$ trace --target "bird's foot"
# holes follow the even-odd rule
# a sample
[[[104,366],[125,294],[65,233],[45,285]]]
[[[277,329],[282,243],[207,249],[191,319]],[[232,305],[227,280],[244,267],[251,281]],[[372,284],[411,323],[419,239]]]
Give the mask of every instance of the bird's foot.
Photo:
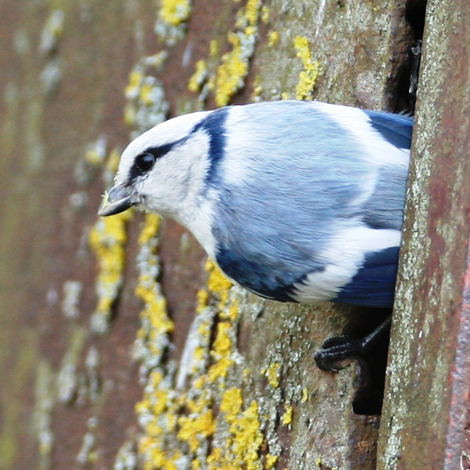
[[[321,349],[314,354],[314,359],[318,367],[323,370],[329,372],[337,372],[350,364],[351,360],[355,357],[364,355],[364,349],[363,340],[344,335],[327,338],[324,342]]]
[[[314,354],[314,359],[318,367],[324,371],[333,372],[337,372],[350,364],[352,359],[360,357],[372,350],[378,342],[390,329],[391,321],[391,317],[389,317],[370,334],[363,338],[354,338],[346,335],[327,338],[324,342],[321,349]]]

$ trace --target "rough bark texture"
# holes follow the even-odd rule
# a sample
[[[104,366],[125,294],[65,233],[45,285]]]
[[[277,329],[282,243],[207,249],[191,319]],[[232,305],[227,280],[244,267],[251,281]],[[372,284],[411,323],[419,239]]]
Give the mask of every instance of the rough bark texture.
[[[429,0],[427,8],[424,53],[417,107],[414,150],[410,174],[400,277],[392,335],[385,404],[382,420],[379,465],[380,470],[409,469],[470,469],[469,419],[470,373],[470,265],[469,246],[470,224],[470,28],[467,19],[470,14],[470,4],[465,1]]]
[[[193,238],[176,224],[141,214],[98,220],[96,212],[103,189],[111,184],[119,152],[132,136],[170,116],[204,107],[286,97],[313,98],[365,107],[396,109],[396,87],[403,70],[409,33],[404,21],[404,0],[295,1],[163,0],[157,5],[153,0],[19,1],[0,4],[0,84],[3,97],[0,101],[0,219],[0,469],[144,468],[183,469],[189,468],[374,469],[379,417],[353,414],[351,403],[358,387],[361,364],[334,375],[323,373],[313,365],[313,354],[326,336],[340,333],[349,318],[360,318],[361,312],[335,306],[303,307],[265,302],[231,286],[206,260]]]

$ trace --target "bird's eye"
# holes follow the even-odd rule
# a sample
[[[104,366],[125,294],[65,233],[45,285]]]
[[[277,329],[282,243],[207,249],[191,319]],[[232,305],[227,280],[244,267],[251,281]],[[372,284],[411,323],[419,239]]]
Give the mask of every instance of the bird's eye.
[[[142,172],[145,173],[149,171],[153,166],[155,162],[156,158],[153,154],[147,153],[143,153],[145,154],[138,155],[135,160],[135,164],[138,169]]]

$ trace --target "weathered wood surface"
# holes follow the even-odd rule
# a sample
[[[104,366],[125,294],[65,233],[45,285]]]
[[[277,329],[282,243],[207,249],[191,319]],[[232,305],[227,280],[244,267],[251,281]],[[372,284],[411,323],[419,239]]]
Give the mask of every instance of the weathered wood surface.
[[[384,470],[427,469],[449,470],[470,468],[469,410],[470,406],[470,259],[469,251],[470,219],[470,31],[469,23],[470,5],[467,1],[428,0],[424,49],[417,108],[413,158],[411,168],[399,284],[391,343],[385,404],[382,419],[378,469]]]
[[[103,190],[111,182],[118,155],[131,136],[168,116],[215,105],[292,97],[319,99],[377,109],[394,109],[410,36],[404,21],[404,0],[297,1],[163,0],[159,5],[152,0],[22,1],[0,3],[0,117],[1,135],[0,148],[0,469],[136,468],[200,468],[207,468],[374,469],[379,417],[354,414],[351,405],[359,376],[354,366],[334,375],[317,371],[311,357],[326,336],[340,333],[347,320],[365,318],[360,313],[329,305],[313,308],[265,303],[230,286],[216,272],[204,268],[204,256],[194,239],[175,224],[136,214],[129,221],[125,217],[99,221],[95,213]]]

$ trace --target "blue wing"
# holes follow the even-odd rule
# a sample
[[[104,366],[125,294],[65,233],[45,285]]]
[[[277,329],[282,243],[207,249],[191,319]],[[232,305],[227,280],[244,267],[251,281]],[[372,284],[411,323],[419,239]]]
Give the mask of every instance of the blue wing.
[[[231,150],[211,162],[209,185],[217,189],[217,203],[215,207],[213,233],[217,243],[215,256],[219,265],[231,278],[260,295],[278,300],[308,302],[319,298],[357,305],[389,307],[393,305],[395,281],[398,259],[399,241],[394,240],[381,251],[370,251],[366,241],[359,247],[361,256],[357,268],[349,266],[346,280],[342,270],[331,289],[322,281],[331,276],[327,266],[338,262],[339,254],[330,252],[330,242],[339,233],[347,240],[347,229],[355,224],[375,230],[380,238],[382,229],[400,231],[403,217],[407,172],[407,153],[399,150],[410,148],[413,123],[412,118],[378,112],[355,110],[330,105],[287,102],[249,104],[254,111],[243,114],[232,107],[225,124],[232,130],[225,134],[225,146]],[[318,281],[314,295],[309,297],[308,276],[313,273]],[[305,296],[298,293],[298,284],[305,286]],[[325,296],[317,295],[319,289],[325,289]],[[224,185],[220,188],[215,182],[224,180]]]
[[[353,278],[350,283],[343,287],[337,297],[332,300],[342,303],[365,306],[376,307],[393,307],[394,295],[399,253],[399,247],[392,247],[375,253],[370,253],[366,255],[364,263],[362,267]]]
[[[391,144],[398,148],[405,149],[411,149],[411,142],[413,126],[413,120],[412,118],[400,115],[381,112],[364,110],[364,112],[370,119],[372,127],[377,131]]]

